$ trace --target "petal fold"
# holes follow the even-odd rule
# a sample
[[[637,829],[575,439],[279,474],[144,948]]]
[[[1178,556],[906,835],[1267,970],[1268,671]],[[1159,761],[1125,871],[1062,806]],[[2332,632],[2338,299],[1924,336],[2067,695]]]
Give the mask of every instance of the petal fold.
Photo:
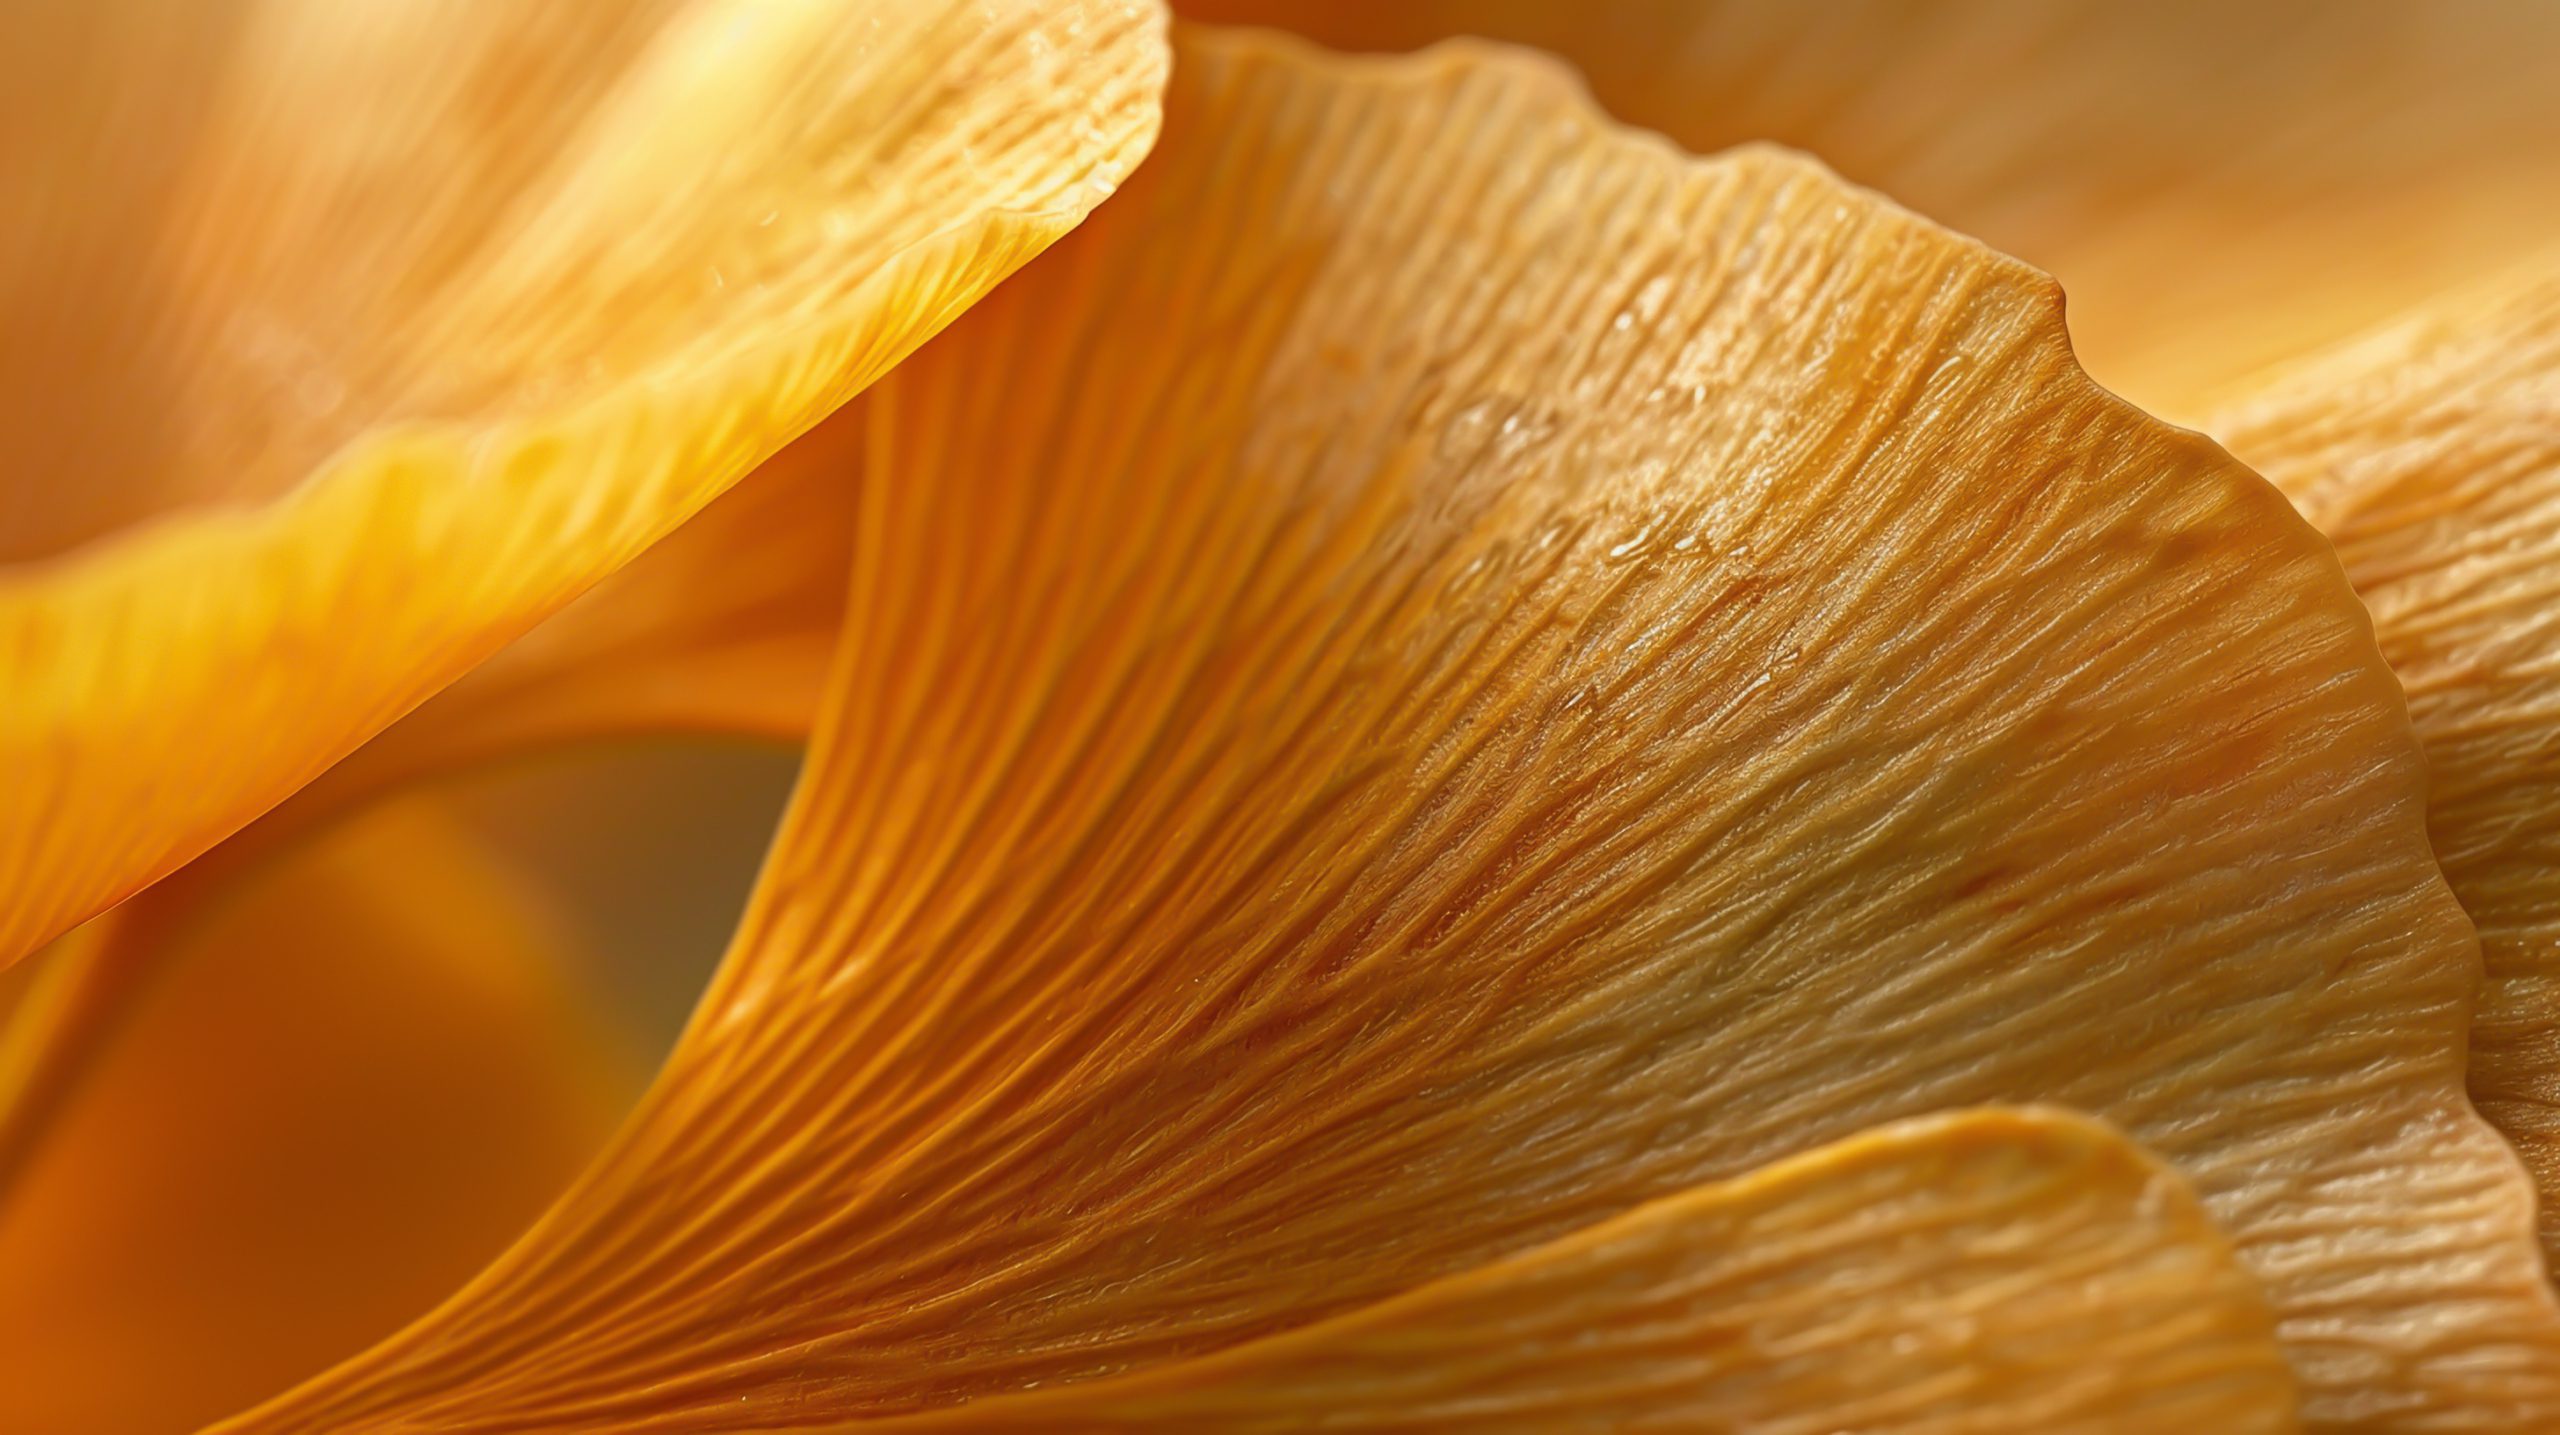
[[[58,357],[11,385],[10,513],[0,580],[0,757],[12,799],[0,812],[0,960],[12,959],[201,852],[669,531],[923,340],[1105,196],[1152,140],[1165,58],[1160,13],[1146,0],[696,0],[607,6],[231,5],[167,28],[128,6],[28,8],[14,54],[59,70],[22,103],[57,122],[11,129],[11,211],[38,216],[9,251],[12,352]]]
[[[1184,39],[1164,147],[1115,203],[848,410],[860,463],[846,638],[795,806],[725,966],[632,1127],[522,1245],[418,1327],[227,1429],[680,1428],[889,1414],[1197,1357],[1343,1314],[1881,1122],[1961,1106],[2046,1101],[2099,1113],[2187,1173],[2268,1293],[2315,1425],[2511,1429],[2560,1417],[2560,1310],[2537,1268],[2530,1183],[2464,1097],[2462,1059],[2479,949],[2426,843],[2422,761],[2396,684],[2332,552],[2271,487],[2215,447],[2101,392],[2072,361],[2052,280],[1771,150],[1700,162],[1602,123],[1552,66],[1468,46],[1395,62],[1334,62],[1265,36]]]

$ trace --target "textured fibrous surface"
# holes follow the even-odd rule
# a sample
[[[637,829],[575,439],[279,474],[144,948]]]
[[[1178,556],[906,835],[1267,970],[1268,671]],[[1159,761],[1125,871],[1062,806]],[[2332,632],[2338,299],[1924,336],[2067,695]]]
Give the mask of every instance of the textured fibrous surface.
[[[1812,7],[1783,0],[1340,0],[1179,0],[1180,11],[1292,28],[1337,45],[1403,47],[1462,32],[1528,42],[1581,66],[1608,108],[1702,153],[1760,139],[1804,149],[1915,210],[2058,274],[2070,293],[2075,348],[2103,382],[2159,413],[2200,422],[2240,379],[2493,271],[2560,228],[2560,10],[2535,0],[2452,0],[2420,7],[2384,0],[2172,0],[2135,7],[2078,0],[1855,0]],[[494,742],[641,723],[805,733],[841,594],[833,535],[845,531],[846,495],[779,462],[543,634],[502,657],[441,713],[401,736],[404,755],[451,743],[465,716]]]
[[[2103,1113],[2188,1172],[2269,1294],[2315,1424],[2510,1430],[2560,1412],[2560,1318],[2534,1258],[2529,1183],[2461,1091],[2477,947],[2425,843],[2421,760],[2397,689],[2332,553],[2270,487],[2215,448],[2104,395],[2072,363],[2051,281],[1770,151],[1699,162],[1605,125],[1547,67],[1465,51],[1337,67],[1271,42],[1195,35],[1177,68],[1166,148],[1112,206],[864,399],[848,633],[796,806],[721,977],[624,1138],[512,1254],[412,1331],[231,1426],[234,1430],[608,1428],[788,1424],[933,1405],[1203,1354],[1340,1314],[1879,1122],[1956,1106],[2040,1099]]]
[[[0,1236],[0,1429],[49,1435],[114,1435],[189,1429],[345,1357],[420,1313],[505,1246],[602,1144],[639,1083],[638,1064],[608,1041],[560,965],[574,949],[561,922],[451,824],[407,807],[380,812],[229,887],[227,900],[130,933],[131,906],[80,931],[69,942],[155,941],[163,969],[32,1164],[12,1174]]]
[[[1104,197],[1152,139],[1165,57],[1159,9],[1146,1],[655,0],[595,7],[275,4],[13,8],[7,37],[5,237],[7,505],[0,527],[0,749],[12,798],[0,812],[0,961],[14,957],[200,852],[663,534],[902,355]]]
[[[2539,0],[2152,0],[2135,6],[2097,0],[1394,0],[1176,0],[1178,13],[1291,28],[1338,46],[1403,48],[1462,33],[1536,45],[1581,67],[1611,111],[1704,153],[1755,140],[1799,147],[1911,208],[2057,274],[2071,296],[2074,341],[2097,379],[2157,413],[2195,423],[2234,379],[2353,333],[2547,244],[2560,215],[2560,10]]]
[[[2238,1435],[2295,1430],[2292,1384],[2263,1301],[2182,1181],[2104,1127],[2059,1113],[1985,1111],[1905,1122],[1642,1208],[1590,1230],[1316,1326],[1135,1376],[1059,1386],[847,1431],[1225,1431],[1753,1431],[1763,1435],[2000,1435],[2152,1435],[2175,1428]]]
[[[2373,615],[2384,652],[2402,680],[2430,764],[2429,817],[2436,850],[2483,943],[2487,976],[2473,1030],[2471,1090],[2482,1111],[2518,1144],[2541,1189],[2545,1248],[2560,1252],[2560,988],[2560,268],[2420,313],[2281,378],[2216,419],[2212,430],[2284,489],[2333,541]]]

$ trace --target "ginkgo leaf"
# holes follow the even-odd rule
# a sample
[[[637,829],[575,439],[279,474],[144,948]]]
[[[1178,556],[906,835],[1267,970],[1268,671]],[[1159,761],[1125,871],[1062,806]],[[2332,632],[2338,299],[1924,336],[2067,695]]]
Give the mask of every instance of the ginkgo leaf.
[[[1459,49],[1401,62],[1335,63],[1272,40],[1196,34],[1181,49],[1163,149],[1112,205],[848,410],[860,459],[847,632],[795,805],[722,972],[624,1136],[509,1256],[404,1335],[226,1427],[231,1430],[681,1429],[816,1421],[926,1407],[1204,1354],[1341,1314],[1879,1122],[1959,1106],[2042,1100],[2100,1113],[2188,1173],[2269,1295],[2315,1424],[2511,1429],[2560,1414],[2560,1312],[2535,1260],[2530,1183],[2461,1089],[2478,947],[2426,845],[2422,762],[2395,682],[2331,550],[2270,487],[2219,449],[2104,394],[2072,362],[2051,280],[1770,150],[1699,161],[1600,122],[1550,65]]]
[[[2449,882],[2479,929],[2488,973],[2473,1031],[2470,1089],[2481,1110],[2516,1142],[2541,1189],[2545,1249],[2560,1255],[2560,874],[2560,268],[2534,281],[2449,300],[2339,351],[2313,359],[2215,419],[2212,431],[2289,493],[2333,542],[2373,615],[2384,653],[2401,679],[2430,765],[2429,825]]]
[[[1577,64],[1611,111],[1704,153],[1756,140],[1797,146],[1920,212],[2055,273],[2070,293],[2074,343],[2096,378],[2159,414],[2193,423],[2234,378],[2351,334],[2544,245],[2560,223],[2560,9],[2537,0],[2153,0],[2136,6],[2091,0],[1676,0],[1176,0],[1178,13],[1288,27],[1343,48],[1403,48],[1462,33],[1532,44]]]
[[[126,931],[131,906],[83,929],[69,941],[152,940],[166,948],[159,977],[0,1213],[0,1428],[59,1435],[190,1428],[360,1349],[422,1311],[505,1245],[601,1145],[639,1085],[640,1065],[601,1030],[560,964],[572,948],[562,923],[454,827],[404,803],[247,877],[223,902],[148,933]]]
[[[0,387],[10,448],[0,542],[0,717],[0,961],[15,957],[202,851],[661,536],[904,354],[1103,197],[1152,140],[1165,53],[1153,0],[650,0],[602,6],[244,3],[181,8],[121,2],[12,8],[0,102],[10,233],[0,244],[10,362]]]
[[[1586,1231],[1317,1325],[1122,1379],[1075,1383],[842,1430],[880,1432],[1135,1432],[1747,1430],[1782,1435],[1844,1431],[2051,1435],[2293,1431],[2293,1387],[2263,1301],[2182,1181],[2115,1133],[2066,1113],[1990,1111],[1900,1122],[1632,1212]]]

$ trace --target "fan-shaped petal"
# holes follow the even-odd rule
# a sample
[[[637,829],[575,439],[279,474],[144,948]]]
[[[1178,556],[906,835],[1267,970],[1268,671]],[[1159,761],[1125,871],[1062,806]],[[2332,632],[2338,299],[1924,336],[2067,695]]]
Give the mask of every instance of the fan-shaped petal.
[[[430,1319],[232,1430],[582,1428],[794,1423],[927,1406],[1191,1357],[1334,1316],[1878,1122],[1950,1107],[2041,1099],[2101,1112],[2188,1172],[2269,1294],[2317,1423],[2509,1429],[2560,1413],[2560,1314],[2534,1260],[2530,1184],[2461,1090],[2477,946],[2426,845],[2422,762],[2397,688],[2332,552],[2262,479],[2095,388],[2070,358],[2052,281],[1771,151],[1700,162],[1599,124],[1548,68],[1470,51],[1344,67],[1262,40],[1196,35],[1181,54],[1165,148],[1116,203],[862,400],[849,630],[796,805],[727,964],[632,1128],[527,1241]]]

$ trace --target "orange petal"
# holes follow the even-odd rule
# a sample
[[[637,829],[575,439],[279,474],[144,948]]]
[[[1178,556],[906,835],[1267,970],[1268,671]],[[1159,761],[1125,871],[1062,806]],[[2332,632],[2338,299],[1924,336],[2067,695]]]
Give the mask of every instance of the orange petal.
[[[2536,1268],[2529,1183],[2461,1090],[2477,946],[2426,845],[2422,764],[2400,695],[2329,547],[2256,475],[2096,389],[2070,359],[2052,281],[1770,151],[1699,163],[1600,124],[1548,67],[1465,51],[1368,66],[1207,34],[1183,48],[1163,150],[1116,203],[863,400],[850,630],[795,808],[724,970],[626,1137],[524,1243],[426,1322],[230,1428],[682,1428],[810,1421],[930,1405],[1205,1353],[1341,1313],[1880,1121],[1956,1106],[2043,1099],[2103,1113],[2186,1170],[2271,1294],[2316,1418],[2509,1427],[2560,1414],[2560,1310]]]
[[[840,626],[854,526],[858,428],[831,418],[769,461],[647,553],[411,713],[305,789],[315,808],[341,809],[421,776],[523,751],[615,735],[682,733],[741,735],[798,741],[807,736]]]
[[[2294,497],[2306,515],[2331,536],[2375,620],[2385,654],[2402,679],[2430,767],[2429,824],[2449,880],[2480,932],[2488,977],[2472,1032],[2471,1089],[2483,1112],[2516,1142],[2541,1187],[2544,1248],[2560,1257],[2560,267],[2538,281],[2425,310],[2361,342],[2315,360],[2215,419],[2213,431]]]
[[[166,969],[0,1216],[0,1429],[68,1434],[185,1429],[355,1351],[430,1305],[519,1231],[601,1143],[636,1087],[636,1065],[604,1040],[559,976],[560,928],[452,828],[415,811],[387,812],[265,872],[166,941]],[[120,912],[69,939],[117,941]]]
[[[1611,111],[1705,152],[1759,139],[1796,146],[1917,210],[2053,272],[2070,292],[2074,343],[2098,379],[2158,413],[2193,422],[2233,377],[2355,333],[2435,293],[2542,247],[2560,221],[2560,9],[2538,0],[2163,0],[2132,6],[2105,0],[1576,0],[1177,0],[1176,9],[1202,18],[1279,25],[1348,48],[1404,48],[1449,35],[1476,34],[1545,47],[1581,67]]]
[[[13,229],[0,265],[14,365],[1,422],[12,439],[0,590],[0,760],[12,783],[0,820],[0,960],[9,960],[202,851],[649,544],[862,386],[1084,213],[1151,142],[1165,53],[1151,1],[711,0],[605,6],[231,5],[178,20],[127,4],[12,10],[6,108]]]
[[[1138,1432],[1709,1430],[2153,1435],[2177,1428],[2231,1435],[2295,1430],[2292,1384],[2263,1301],[2182,1180],[2105,1127],[2060,1113],[1981,1111],[1891,1125],[1634,1211],[1569,1237],[1330,1321],[1136,1376],[1056,1387],[846,1430]]]

